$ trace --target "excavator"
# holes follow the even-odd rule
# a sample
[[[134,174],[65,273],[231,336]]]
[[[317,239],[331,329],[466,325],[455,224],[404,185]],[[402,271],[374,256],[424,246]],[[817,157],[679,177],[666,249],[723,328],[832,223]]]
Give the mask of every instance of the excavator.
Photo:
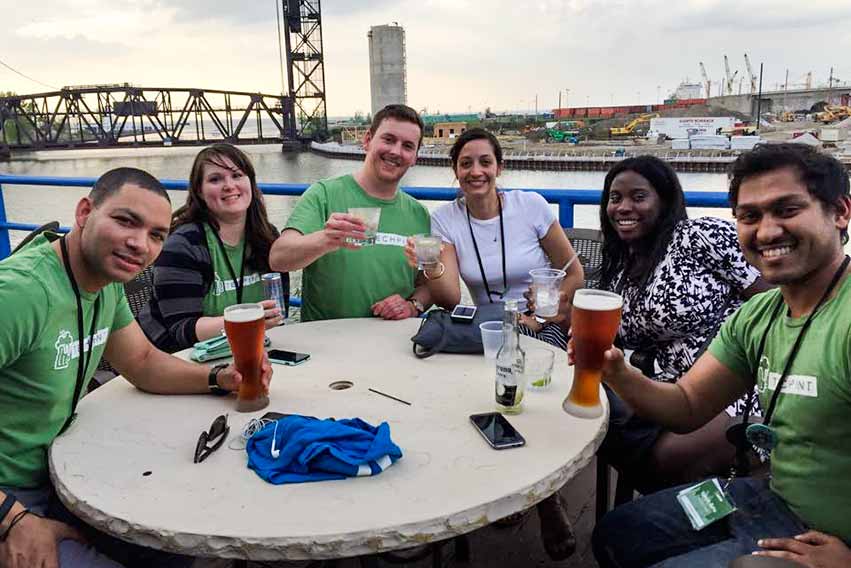
[[[815,121],[827,124],[847,118],[851,115],[851,106],[833,105],[826,105],[822,111],[814,114]]]
[[[660,116],[658,113],[648,113],[641,115],[627,123],[624,127],[612,127],[609,131],[610,136],[627,136],[632,135],[638,126]]]

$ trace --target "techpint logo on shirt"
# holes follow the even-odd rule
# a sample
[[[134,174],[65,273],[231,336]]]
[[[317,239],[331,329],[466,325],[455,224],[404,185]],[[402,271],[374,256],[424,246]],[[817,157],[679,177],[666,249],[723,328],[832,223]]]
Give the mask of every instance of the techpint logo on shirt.
[[[214,282],[212,288],[212,292],[214,296],[220,296],[228,292],[235,292],[237,288],[235,279],[228,279],[222,280],[217,272],[214,276]],[[243,277],[243,286],[249,286],[255,284],[260,281],[260,274],[255,273]]]
[[[818,396],[818,378],[815,376],[803,375],[788,375],[785,380],[781,392],[784,394],[817,398]],[[767,356],[762,356],[757,373],[757,387],[760,394],[770,391],[775,391],[779,382],[780,377],[780,373],[770,371],[770,364]]]
[[[59,333],[55,343],[56,355],[54,365],[54,370],[63,370],[68,368],[72,361],[79,358],[79,342],[75,339],[70,331],[63,329]],[[84,352],[90,351],[93,347],[97,347],[106,343],[109,333],[109,328],[105,327],[98,330],[93,336],[94,340],[92,342],[92,336],[87,337],[84,342]]]
[[[379,231],[376,235],[375,245],[385,245],[405,247],[409,237],[402,235],[390,233],[380,233]]]

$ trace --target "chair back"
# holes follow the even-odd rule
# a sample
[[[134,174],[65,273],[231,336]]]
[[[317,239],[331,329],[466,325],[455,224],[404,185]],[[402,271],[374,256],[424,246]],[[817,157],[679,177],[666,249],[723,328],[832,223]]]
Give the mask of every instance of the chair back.
[[[14,254],[24,247],[40,234],[46,231],[57,231],[60,225],[58,221],[51,221],[40,226],[32,231],[12,250],[11,254]]]
[[[602,255],[603,237],[601,231],[592,229],[574,228],[565,228],[564,231],[575,251],[579,256],[585,275],[585,288],[595,288],[599,287],[600,279],[600,273],[602,265]]]
[[[134,317],[137,317],[142,310],[148,303],[152,295],[153,285],[153,265],[149,265],[135,277],[124,285],[125,293],[129,305]]]

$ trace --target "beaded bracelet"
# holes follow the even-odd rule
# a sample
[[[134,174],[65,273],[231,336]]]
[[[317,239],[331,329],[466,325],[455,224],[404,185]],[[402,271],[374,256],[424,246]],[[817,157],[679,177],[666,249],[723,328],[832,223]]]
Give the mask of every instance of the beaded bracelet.
[[[15,525],[26,515],[31,513],[31,511],[27,509],[23,509],[23,510],[17,513],[12,519],[9,525],[6,529],[0,536],[0,542],[5,542],[10,532]]]

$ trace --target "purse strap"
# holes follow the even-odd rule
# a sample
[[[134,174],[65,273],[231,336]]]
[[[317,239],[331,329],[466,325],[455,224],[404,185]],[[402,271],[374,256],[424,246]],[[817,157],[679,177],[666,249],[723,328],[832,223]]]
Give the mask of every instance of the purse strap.
[[[438,341],[431,349],[422,350],[418,350],[418,344],[413,341],[412,349],[415,356],[420,359],[427,358],[441,351],[445,347],[447,340],[447,334],[443,322],[440,318],[434,317],[440,327],[442,332]],[[418,333],[422,330],[423,327],[429,319],[430,315],[422,319]],[[436,310],[431,312],[433,314],[440,313]]]

